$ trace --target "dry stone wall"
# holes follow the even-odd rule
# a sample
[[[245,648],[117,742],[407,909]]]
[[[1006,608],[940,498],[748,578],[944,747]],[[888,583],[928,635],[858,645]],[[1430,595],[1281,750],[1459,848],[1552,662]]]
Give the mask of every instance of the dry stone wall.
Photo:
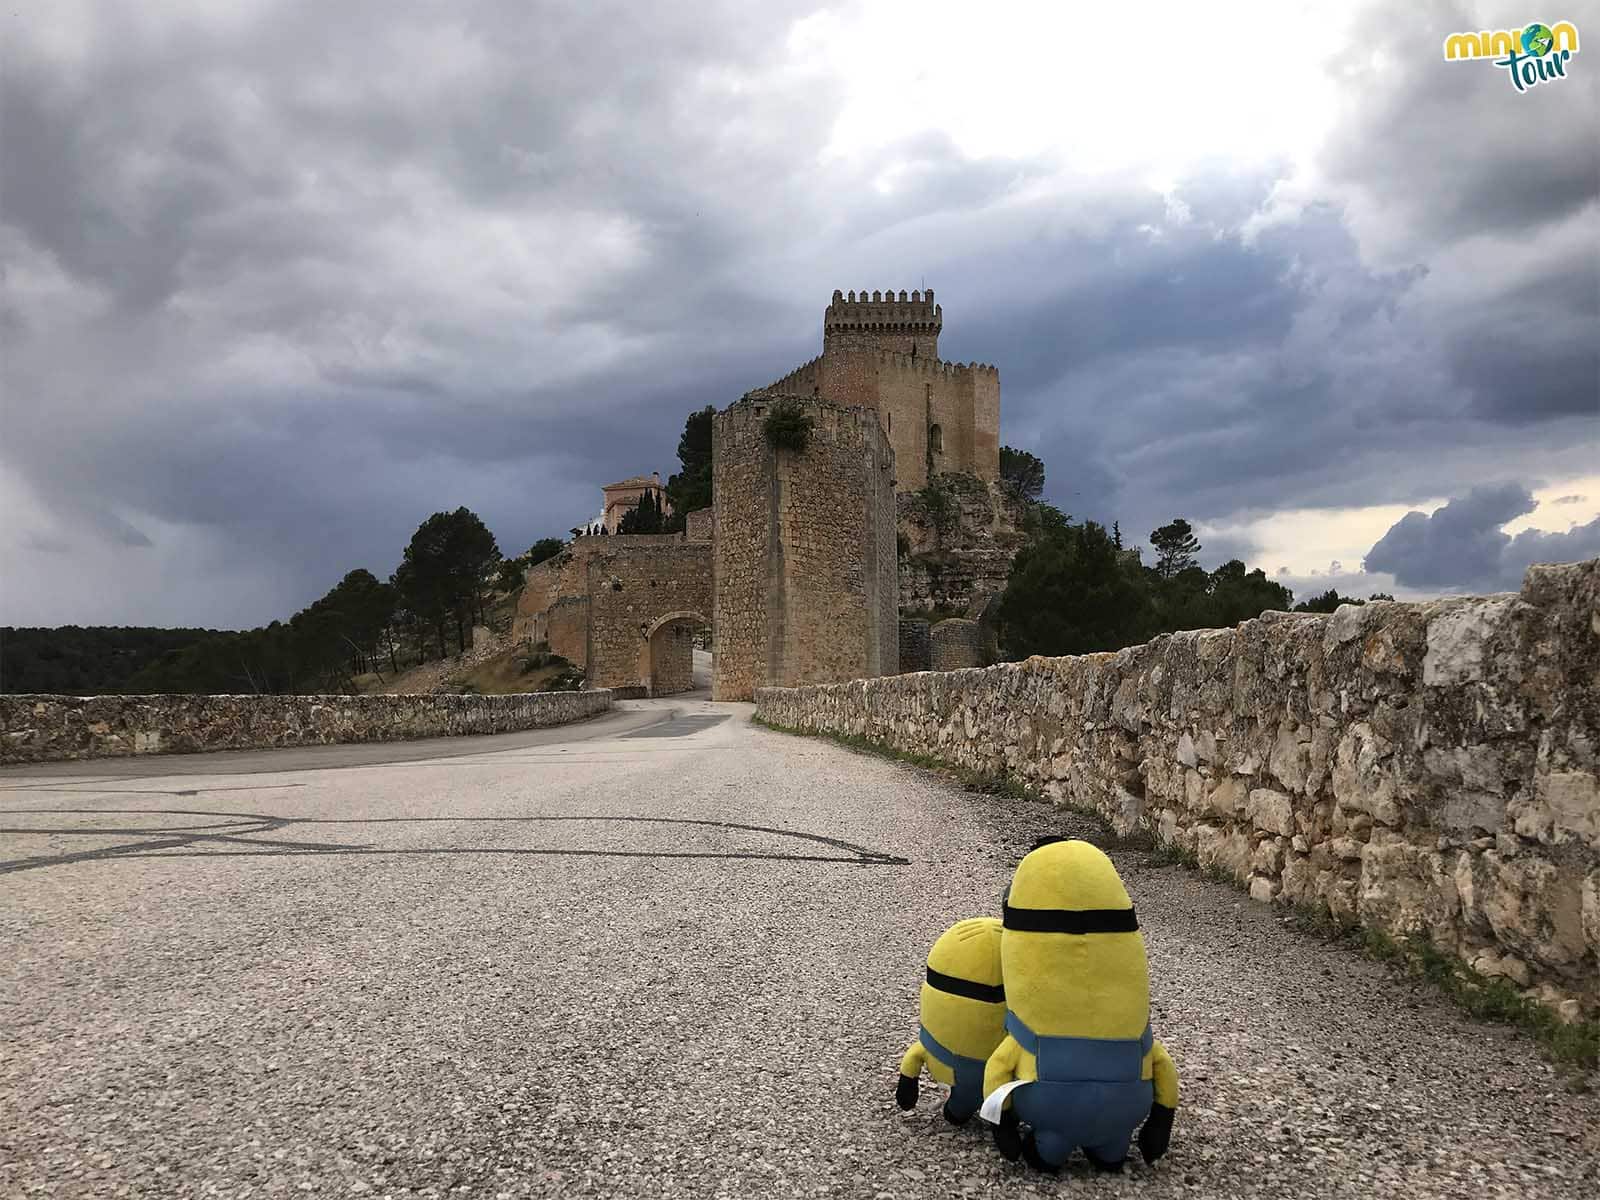
[[[603,713],[612,707],[612,693],[601,691],[509,695],[237,696],[156,695],[77,697],[26,694],[0,696],[0,763],[8,764],[136,755],[286,747],[511,732],[564,724]]]
[[[1257,900],[1305,904],[1398,936],[1423,933],[1485,975],[1504,977],[1571,1017],[1600,1007],[1600,561],[1530,568],[1520,594],[1342,607],[1332,615],[1270,613],[1232,629],[1178,633],[1118,652],[757,693],[758,716],[783,727],[854,735],[986,773],[1005,773],[1060,802],[1097,809],[1121,831],[1146,830],[1239,880]]]

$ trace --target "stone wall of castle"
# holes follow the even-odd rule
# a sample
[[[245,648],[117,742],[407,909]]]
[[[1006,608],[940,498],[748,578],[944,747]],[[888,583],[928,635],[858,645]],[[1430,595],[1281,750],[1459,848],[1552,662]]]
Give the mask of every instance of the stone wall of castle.
[[[986,652],[984,632],[978,620],[962,618],[950,618],[933,625],[930,632],[931,670],[936,671],[950,671],[986,665],[994,660]]]
[[[930,624],[926,619],[900,619],[898,624],[899,638],[899,672],[906,673],[932,669],[932,648]]]
[[[128,695],[84,697],[45,695],[0,695],[0,764],[159,754],[290,747],[510,732],[562,724],[607,712],[613,705],[610,691],[500,695]]]
[[[1422,933],[1485,975],[1505,977],[1570,1016],[1600,1006],[1600,561],[1530,568],[1520,594],[1342,607],[1332,615],[1270,613],[1232,629],[1177,633],[1119,652],[757,693],[758,716],[783,727],[854,735],[987,774],[1006,774],[1058,801],[1099,811],[1122,832],[1143,829],[1237,879],[1257,900],[1308,905],[1398,936]]]
[[[999,377],[996,369],[988,364],[942,362],[938,357],[938,337],[942,322],[941,308],[933,303],[933,293],[851,293],[847,297],[836,291],[824,317],[824,353],[764,389],[770,393],[811,397],[846,406],[875,409],[895,452],[898,491],[914,491],[942,472],[968,472],[988,481],[999,477]]]
[[[691,658],[683,638],[668,636],[653,641],[651,632],[661,619],[672,614],[691,630],[709,623],[712,611],[710,542],[674,535],[623,535],[579,538],[555,557],[529,570],[513,627],[513,638],[529,644],[547,641],[550,648],[584,670],[590,687],[619,687],[650,684],[652,674],[659,674],[676,690],[687,690]],[[653,647],[672,657],[663,665],[652,660]]]
[[[873,412],[796,397],[815,422],[809,445],[802,453],[772,448],[762,426],[776,396],[754,392],[717,416],[713,429],[714,451],[716,644],[714,694],[718,699],[748,699],[759,686],[842,679],[890,673],[898,668],[898,631],[893,452]]]
[[[710,542],[714,535],[714,508],[709,506],[686,514],[685,521],[685,536],[689,542]]]

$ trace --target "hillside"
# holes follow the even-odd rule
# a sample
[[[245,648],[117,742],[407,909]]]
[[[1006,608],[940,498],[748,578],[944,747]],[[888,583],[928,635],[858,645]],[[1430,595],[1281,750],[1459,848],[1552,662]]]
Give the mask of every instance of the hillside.
[[[128,690],[126,684],[143,670],[196,645],[235,636],[229,632],[194,628],[68,626],[53,628],[25,627],[0,627],[0,693],[111,694]]]

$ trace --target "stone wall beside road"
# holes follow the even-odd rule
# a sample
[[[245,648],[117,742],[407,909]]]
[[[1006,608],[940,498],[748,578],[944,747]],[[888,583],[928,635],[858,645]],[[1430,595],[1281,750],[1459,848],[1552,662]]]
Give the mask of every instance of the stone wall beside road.
[[[1123,832],[1143,829],[1237,879],[1255,898],[1308,905],[1398,936],[1422,932],[1485,975],[1505,977],[1569,1017],[1600,1010],[1600,562],[1530,567],[1520,594],[1342,607],[1332,615],[1269,613],[1231,629],[1176,633],[1118,652],[757,692],[757,716],[780,727],[851,735],[1019,781],[1060,802],[1095,809]]]
[[[144,695],[81,697],[24,694],[0,696],[0,764],[151,754],[286,747],[511,732],[558,725],[603,713],[613,707],[610,691],[483,695],[272,696]]]

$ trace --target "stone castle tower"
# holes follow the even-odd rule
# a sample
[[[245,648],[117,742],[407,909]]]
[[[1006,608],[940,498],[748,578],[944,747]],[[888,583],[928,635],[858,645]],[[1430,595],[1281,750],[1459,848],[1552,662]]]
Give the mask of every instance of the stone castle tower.
[[[714,544],[713,553],[715,656],[712,694],[716,700],[748,700],[759,687],[835,681],[898,673],[898,596],[894,452],[874,411],[795,396],[814,423],[809,443],[803,453],[773,447],[765,436],[764,421],[778,396],[764,391],[752,393],[715,416],[713,427]]]
[[[824,315],[823,354],[767,387],[766,392],[817,398],[831,403],[874,410],[895,453],[898,492],[918,491],[933,475],[961,471],[987,481],[999,478],[999,374],[992,365],[948,363],[938,358],[938,341],[942,328],[942,307],[936,304],[933,291],[836,292]]]

